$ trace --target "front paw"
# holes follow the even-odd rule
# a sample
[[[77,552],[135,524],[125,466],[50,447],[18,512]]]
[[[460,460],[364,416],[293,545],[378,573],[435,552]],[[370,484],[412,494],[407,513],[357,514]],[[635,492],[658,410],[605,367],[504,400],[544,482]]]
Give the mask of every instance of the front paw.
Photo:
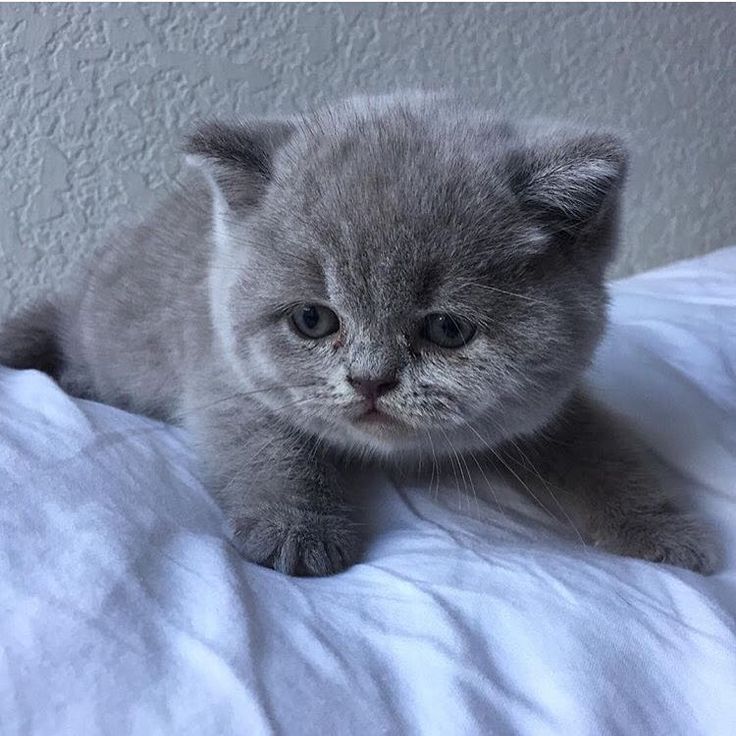
[[[283,505],[269,504],[254,507],[230,519],[229,524],[233,541],[239,550],[247,559],[286,574],[304,576],[324,576],[336,573],[348,567],[356,558],[358,545],[356,536],[347,515],[338,510],[326,512]]]
[[[718,559],[718,546],[715,540],[713,531],[699,519],[691,515],[675,511],[669,507],[633,514],[615,529],[601,535],[597,535],[596,545],[610,552],[660,563],[665,563],[691,570],[706,575],[714,572]]]

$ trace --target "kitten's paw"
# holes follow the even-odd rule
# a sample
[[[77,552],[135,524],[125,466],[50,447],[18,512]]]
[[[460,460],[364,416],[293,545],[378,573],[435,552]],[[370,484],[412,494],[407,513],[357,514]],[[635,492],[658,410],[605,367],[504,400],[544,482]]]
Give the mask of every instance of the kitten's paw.
[[[247,559],[286,574],[304,576],[324,576],[336,573],[348,567],[357,557],[357,538],[348,517],[338,511],[329,513],[276,505],[267,505],[253,508],[228,521],[232,539],[238,549]]]
[[[630,516],[613,534],[596,540],[596,545],[610,552],[656,562],[669,564],[707,575],[715,570],[718,560],[718,545],[713,531],[697,517],[671,510],[668,506],[667,510],[649,511]]]

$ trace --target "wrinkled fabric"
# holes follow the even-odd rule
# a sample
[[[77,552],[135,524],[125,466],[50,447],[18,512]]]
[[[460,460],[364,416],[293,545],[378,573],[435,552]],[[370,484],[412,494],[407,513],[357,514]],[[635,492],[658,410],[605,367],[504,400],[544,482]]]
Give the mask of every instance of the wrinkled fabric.
[[[456,493],[406,487],[381,476],[355,478],[366,513],[363,561],[342,574],[326,579],[292,579],[243,561],[224,538],[222,515],[197,480],[196,464],[183,431],[106,406],[66,397],[52,381],[37,372],[0,369],[0,734],[190,734],[198,736],[290,734],[620,734],[733,736],[736,724],[736,247],[614,283],[611,328],[590,376],[598,396],[627,415],[653,453],[665,483],[711,521],[723,547],[723,565],[712,577],[599,552],[535,517]]]

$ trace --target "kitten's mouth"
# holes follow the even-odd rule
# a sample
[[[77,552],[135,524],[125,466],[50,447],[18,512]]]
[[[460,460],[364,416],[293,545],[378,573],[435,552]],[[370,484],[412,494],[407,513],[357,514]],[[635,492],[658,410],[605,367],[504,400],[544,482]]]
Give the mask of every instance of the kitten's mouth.
[[[360,426],[373,429],[397,429],[406,428],[407,424],[397,417],[385,411],[374,406],[369,406],[365,411],[355,418],[354,422]]]
[[[386,422],[393,423],[397,421],[393,417],[374,407],[364,412],[363,414],[358,417],[358,421],[371,423],[380,422]]]

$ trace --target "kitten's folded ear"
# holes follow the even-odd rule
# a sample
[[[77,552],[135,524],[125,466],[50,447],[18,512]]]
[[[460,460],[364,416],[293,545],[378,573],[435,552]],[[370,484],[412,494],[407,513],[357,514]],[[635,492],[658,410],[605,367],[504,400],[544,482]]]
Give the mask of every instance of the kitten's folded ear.
[[[523,207],[549,234],[572,238],[579,234],[590,224],[594,224],[614,208],[624,181],[628,157],[623,144],[615,136],[604,134],[590,134],[528,149],[516,154],[511,163],[512,186]]]
[[[240,124],[207,123],[186,139],[184,148],[188,162],[204,170],[211,182],[232,210],[239,211],[257,204],[263,195],[273,174],[273,158],[276,151],[289,140],[295,127],[287,121],[262,121],[258,120]]]

